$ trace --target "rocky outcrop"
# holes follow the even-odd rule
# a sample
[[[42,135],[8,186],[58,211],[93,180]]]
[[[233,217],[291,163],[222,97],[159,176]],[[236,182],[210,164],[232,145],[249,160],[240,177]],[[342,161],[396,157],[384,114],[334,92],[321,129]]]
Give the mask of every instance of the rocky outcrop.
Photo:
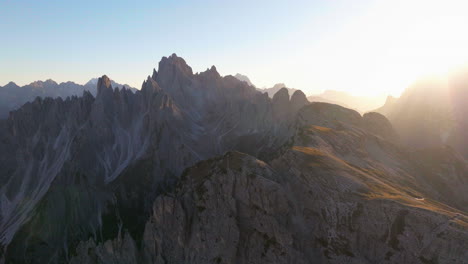
[[[155,201],[142,238],[142,248],[137,252],[139,261],[126,263],[422,263],[462,263],[468,256],[465,247],[468,242],[468,218],[460,211],[431,199],[435,193],[418,179],[426,172],[414,169],[419,166],[411,156],[380,137],[375,137],[371,132],[350,126],[340,131],[310,124],[299,131],[291,148],[280,157],[267,163],[245,154],[232,151],[220,157],[198,163],[186,171],[174,192],[158,197]],[[74,259],[89,260],[81,263],[113,263],[99,254],[104,245],[115,245],[116,239],[94,248],[92,241],[79,247],[87,247]],[[457,180],[449,181],[453,185],[463,184],[466,188],[466,166]],[[117,250],[113,260],[122,263],[121,250]],[[396,163],[402,170],[393,172]],[[459,166],[452,162],[443,166]]]
[[[273,109],[275,116],[279,118],[281,120],[285,120],[286,118],[290,118],[289,112],[290,113],[291,112],[290,107],[290,99],[287,88],[282,88],[276,93],[275,93],[272,99],[274,107]]]
[[[371,191],[364,183],[348,178],[345,173],[345,167],[336,167],[329,163],[307,166],[309,170],[300,169],[302,162],[307,162],[315,157],[299,148],[274,162],[272,167],[254,158],[238,153],[228,153],[221,159],[199,164],[188,172],[182,186],[174,196],[162,196],[155,201],[153,213],[145,229],[143,254],[150,264],[163,260],[167,263],[341,263],[424,263],[425,259],[446,263],[467,258],[464,246],[467,242],[466,229],[462,226],[450,224],[456,216],[449,216],[400,204],[389,199],[364,200],[353,194]],[[319,166],[332,167],[329,172]]]
[[[301,109],[304,106],[310,103],[308,102],[306,95],[300,90],[298,90],[294,92],[291,97],[291,107],[293,112],[295,113]]]
[[[295,116],[300,109],[309,103],[302,91],[298,90],[290,97],[287,88],[282,88],[272,97],[273,107],[273,112],[275,116],[278,120],[291,120],[295,119]]]
[[[112,241],[107,241],[103,244],[98,245],[91,239],[85,242],[80,243],[76,250],[77,256],[72,258],[69,263],[72,264],[99,263],[128,264],[139,263],[138,247],[132,237],[126,232],[123,237],[120,236],[116,239]]]
[[[174,54],[161,60],[159,70],[143,83],[141,91],[133,92],[127,89],[116,89],[106,75],[97,80],[97,97],[86,91],[81,97],[62,99],[40,98],[11,113],[9,119],[2,121],[0,137],[0,179],[3,187],[1,191],[0,239],[1,245],[8,246],[7,261],[18,263],[28,262],[32,263],[59,262],[68,255],[70,248],[75,248],[77,241],[86,240],[91,236],[102,240],[114,237],[117,231],[113,228],[120,224],[127,228],[145,222],[150,213],[151,204],[159,193],[171,187],[183,170],[199,161],[211,158],[230,150],[236,150],[267,159],[275,155],[294,134],[294,120],[278,119],[275,102],[246,84],[231,76],[221,77],[215,67],[195,75],[184,60]],[[48,229],[43,227],[44,221],[55,224]],[[142,229],[137,226],[130,235],[141,233]],[[131,219],[130,214],[138,215],[137,219]],[[42,254],[25,254],[38,251]]]
[[[393,128],[393,127],[387,118],[384,116],[378,113],[374,112],[370,112],[363,115],[363,125],[367,130],[376,135],[379,135],[385,138],[395,141],[397,141],[399,137]]]

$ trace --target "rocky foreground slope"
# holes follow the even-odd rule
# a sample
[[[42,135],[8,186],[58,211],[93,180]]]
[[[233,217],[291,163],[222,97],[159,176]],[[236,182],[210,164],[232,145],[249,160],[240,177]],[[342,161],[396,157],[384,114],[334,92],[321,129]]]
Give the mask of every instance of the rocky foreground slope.
[[[96,98],[90,94],[66,99],[39,99],[12,113],[8,119],[0,121],[0,154],[1,210],[0,227],[3,261],[7,263],[465,263],[468,257],[468,194],[468,166],[452,149],[440,148],[412,151],[399,144],[399,138],[386,118],[376,113],[362,115],[352,110],[325,103],[308,103],[303,92],[297,91],[290,98],[287,89],[280,90],[272,99],[231,76],[221,77],[214,67],[196,75],[181,57],[162,58],[157,71],[143,83],[142,90],[135,93],[112,88],[109,79],[105,76],[100,79]]]
[[[468,240],[467,196],[461,194],[468,186],[466,164],[448,149],[432,150],[416,154],[394,146],[392,136],[369,133],[366,125],[377,122],[388,123],[382,116],[360,116],[355,112],[336,106],[317,103],[302,109],[299,116],[301,126],[294,138],[294,143],[278,157],[267,163],[244,153],[230,152],[217,158],[200,162],[186,171],[174,191],[158,197],[153,204],[152,215],[146,223],[141,241],[135,241],[128,232],[122,231],[116,239],[97,244],[93,239],[80,243],[72,263],[466,263]],[[429,171],[425,158],[438,160]],[[441,186],[442,177],[446,178],[445,187]],[[447,160],[437,159],[443,155]]]

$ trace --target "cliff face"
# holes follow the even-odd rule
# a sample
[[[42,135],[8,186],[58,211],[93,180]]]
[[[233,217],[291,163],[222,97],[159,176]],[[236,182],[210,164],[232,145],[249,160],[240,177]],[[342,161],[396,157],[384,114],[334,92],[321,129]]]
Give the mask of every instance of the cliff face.
[[[125,225],[134,225],[133,219],[129,219],[128,214],[135,213],[142,214],[136,222],[145,222],[154,199],[160,192],[175,182],[183,170],[199,161],[221,154],[228,150],[236,150],[267,158],[289,140],[293,133],[292,123],[285,120],[277,121],[273,111],[274,105],[268,97],[257,92],[253,88],[231,76],[221,77],[214,67],[206,72],[194,75],[183,59],[174,55],[161,60],[159,70],[143,83],[141,91],[134,93],[126,89],[115,89],[108,77],[104,76],[98,80],[96,98],[86,91],[82,97],[73,97],[66,99],[38,99],[11,113],[8,119],[0,121],[0,180],[3,186],[1,190],[0,241],[7,250],[7,259],[16,263],[26,261],[37,263],[61,260],[71,252],[77,242],[90,236],[101,239],[117,234],[113,227],[106,227],[105,221],[117,222],[126,221]]]
[[[294,143],[279,156],[267,163],[244,153],[229,152],[222,156],[198,163],[185,171],[176,189],[157,198],[154,203],[138,248],[135,241],[128,233],[99,245],[91,240],[81,243],[71,263],[458,263],[467,258],[466,246],[468,242],[467,196],[461,193],[468,187],[467,166],[455,153],[445,149],[431,150],[415,153],[402,149],[393,143],[393,136],[376,134],[366,128],[367,121],[353,111],[324,103],[304,107],[299,113]],[[446,187],[442,188],[435,179],[443,180]],[[426,159],[439,160],[429,165]]]
[[[11,113],[7,120],[0,120],[0,252],[4,263],[347,263],[461,263],[467,256],[468,169],[466,162],[450,149],[436,148],[414,151],[402,146],[390,122],[380,114],[373,113],[362,116],[357,111],[325,103],[308,103],[303,93],[295,92],[291,98],[286,89],[280,90],[272,99],[232,76],[221,77],[214,67],[196,75],[182,58],[173,55],[161,60],[159,67],[143,84],[141,90],[134,93],[126,89],[115,89],[107,75],[98,80],[96,97],[89,93],[67,99],[38,99]]]

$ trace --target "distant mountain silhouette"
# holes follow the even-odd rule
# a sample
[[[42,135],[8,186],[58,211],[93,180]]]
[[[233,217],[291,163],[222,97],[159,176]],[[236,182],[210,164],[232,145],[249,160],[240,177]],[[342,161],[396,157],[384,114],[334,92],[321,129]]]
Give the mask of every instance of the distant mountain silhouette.
[[[333,104],[339,105],[341,106],[355,110],[357,109],[354,109],[348,105],[340,101],[337,101],[331,100],[317,95],[307,96],[308,101],[313,102],[321,102]]]
[[[307,96],[307,99],[311,102],[323,102],[340,105],[344,107],[350,108],[362,113],[362,114],[375,109],[382,105],[385,101],[385,96],[355,96],[350,94],[346,92],[330,90],[326,90],[326,91],[320,94]],[[271,99],[281,88],[285,88],[289,91],[287,92],[292,95],[297,89],[292,88],[288,88],[284,83],[279,83],[270,88],[257,88],[257,90],[263,93],[267,93]],[[255,87],[247,76],[238,73],[234,76],[239,80],[244,81],[250,85]]]
[[[60,97],[64,99],[71,96],[81,96],[85,90],[91,92],[91,94],[96,95],[97,77],[89,81],[84,85],[77,84],[73,82],[64,82],[59,84],[52,80],[40,81],[36,81],[30,84],[21,87],[12,82],[2,87],[0,85],[0,118],[4,118],[8,116],[8,112],[18,108],[25,103],[33,101],[37,97],[43,97],[41,98],[50,97],[55,98]],[[120,88],[125,87],[135,92],[136,89],[129,86],[116,83],[112,81],[113,87]]]
[[[279,90],[283,88],[287,89],[289,94],[293,94],[297,89],[285,87],[287,86],[283,83],[277,83],[279,84],[275,84],[273,87],[269,88],[257,88],[257,90],[263,93],[267,93],[269,97],[273,98],[273,97]]]
[[[447,76],[447,79],[427,78],[420,80],[411,86],[397,99],[389,97],[384,105],[374,111],[384,114],[392,123],[404,142],[408,145],[417,148],[424,148],[445,145],[449,145],[461,153],[468,158],[468,139],[467,135],[468,127],[468,71],[460,71]]]
[[[234,75],[234,77],[241,81],[243,81],[247,83],[249,85],[255,87],[247,76],[237,73],[238,74]]]
[[[316,101],[319,102],[324,102],[336,104],[349,108],[353,109],[361,113],[364,113],[375,109],[383,104],[385,100],[385,96],[355,96],[350,94],[346,92],[330,90],[327,90],[321,94],[309,96],[308,99],[312,102]]]

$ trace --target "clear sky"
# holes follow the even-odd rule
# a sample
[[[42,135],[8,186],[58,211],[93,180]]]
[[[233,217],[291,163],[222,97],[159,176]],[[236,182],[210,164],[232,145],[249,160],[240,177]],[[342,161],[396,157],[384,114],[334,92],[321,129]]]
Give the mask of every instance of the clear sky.
[[[279,1],[275,0],[237,1],[212,0],[136,1],[100,1],[0,0],[0,86],[12,81],[20,85],[50,78],[59,82],[71,80],[81,84],[104,74],[121,83],[127,83],[138,88],[162,57],[175,53],[185,58],[196,73],[214,65],[222,75],[241,73],[247,75],[259,88],[281,82],[310,94],[329,89],[346,91],[358,95],[392,94],[398,96],[404,88],[421,76],[433,73],[442,73],[451,68],[468,62],[468,6],[464,1],[398,0],[382,1],[360,0],[300,0]]]

